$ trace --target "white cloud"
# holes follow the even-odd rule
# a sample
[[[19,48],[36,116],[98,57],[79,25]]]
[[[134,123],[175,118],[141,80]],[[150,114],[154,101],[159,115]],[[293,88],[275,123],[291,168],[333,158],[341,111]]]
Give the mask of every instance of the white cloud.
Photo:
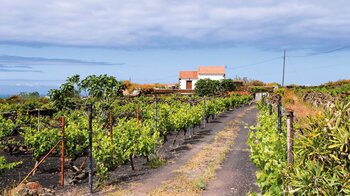
[[[71,65],[92,66],[105,66],[120,65],[124,65],[124,63],[114,63],[108,62],[94,61],[90,61],[75,59],[61,59],[48,58],[36,57],[27,57],[19,56],[1,55],[0,53],[0,68],[26,68],[24,69],[33,68],[30,66],[45,65]]]
[[[78,0],[44,1],[34,0],[30,1],[8,0],[2,0],[0,10],[0,43],[58,45],[129,48],[148,47],[177,47],[200,46],[213,46],[241,44],[278,45],[292,45],[296,43],[317,44],[329,42],[328,45],[336,45],[340,43],[349,42],[350,26],[350,2],[341,0],[328,1],[324,0],[311,0],[307,1],[295,0],[282,1],[274,0],[253,0],[249,1],[227,0],[194,0],[190,1],[170,0],[130,0],[126,1],[104,0]]]

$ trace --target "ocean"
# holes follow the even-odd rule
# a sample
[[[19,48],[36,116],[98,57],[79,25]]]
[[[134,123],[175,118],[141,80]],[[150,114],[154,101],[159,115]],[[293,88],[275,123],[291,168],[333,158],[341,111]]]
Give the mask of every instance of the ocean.
[[[7,98],[11,96],[12,95],[4,94],[0,94],[0,98]]]

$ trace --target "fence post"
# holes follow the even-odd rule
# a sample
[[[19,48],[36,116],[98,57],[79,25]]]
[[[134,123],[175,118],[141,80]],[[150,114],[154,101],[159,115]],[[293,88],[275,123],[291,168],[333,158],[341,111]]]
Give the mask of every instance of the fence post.
[[[203,128],[207,127],[206,126],[206,97],[204,97],[204,104],[203,111],[204,109],[203,122]]]
[[[136,108],[136,118],[138,122],[140,120],[139,113],[139,103],[137,103]]]
[[[281,96],[279,96],[278,99],[277,110],[278,108],[278,133],[281,134],[282,132],[282,107]]]
[[[194,127],[192,128],[190,125],[188,128],[189,136],[189,138],[191,138],[193,134],[193,130],[191,129],[194,129]],[[189,101],[190,108],[191,110],[193,105],[192,101],[192,97],[190,94]]]
[[[38,109],[37,108],[38,112],[38,116],[37,114],[38,118],[37,122],[38,120],[38,125],[37,128],[39,133],[40,129],[40,110]]]
[[[293,164],[293,148],[294,138],[293,121],[293,116],[294,118],[293,112],[292,110],[288,110],[287,113],[287,158],[288,166],[292,166]]]
[[[92,150],[92,104],[90,103],[86,106],[88,106],[88,122],[89,126],[88,127],[88,142],[89,140],[88,148],[88,152],[89,160],[88,165],[89,169],[88,174],[89,172],[89,177],[88,181],[89,183],[89,187],[90,193],[92,193],[93,185],[93,181],[92,177],[93,173],[93,167]]]
[[[263,105],[266,105],[266,100],[265,95],[266,94],[260,93],[262,99]]]
[[[155,133],[157,130],[157,112],[158,114],[157,107],[157,97],[155,94],[154,107],[155,105],[154,112],[154,124],[155,122],[154,128]]]
[[[189,101],[190,107],[191,109],[193,105],[192,101],[192,97],[190,95]]]
[[[62,145],[61,160],[61,186],[64,186],[64,163],[65,159],[64,152],[65,149],[64,148],[65,128],[65,120],[64,116],[61,117],[62,133]]]
[[[17,187],[21,185],[25,180],[27,180],[28,177],[41,165],[52,152],[58,145],[61,141],[59,140],[50,150],[35,166],[27,175],[19,184]]]
[[[273,104],[269,103],[269,115],[272,115],[272,105]]]
[[[158,121],[157,117],[158,118],[157,114],[158,116],[157,99],[157,95],[155,95],[154,106],[155,106],[154,111],[154,132],[158,131],[157,130],[157,119]],[[153,149],[154,154],[156,154],[156,145],[154,142]],[[148,157],[147,158],[148,160]]]
[[[110,136],[112,140],[113,136],[113,118],[112,111],[110,111],[109,115],[109,119],[110,123],[109,121],[110,125]]]

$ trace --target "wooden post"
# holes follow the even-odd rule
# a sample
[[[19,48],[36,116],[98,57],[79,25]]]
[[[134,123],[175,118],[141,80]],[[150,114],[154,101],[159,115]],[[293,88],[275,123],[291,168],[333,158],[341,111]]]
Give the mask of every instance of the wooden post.
[[[93,167],[92,150],[92,105],[91,103],[87,105],[88,109],[88,143],[89,141],[88,148],[88,154],[89,158],[88,167],[89,178],[88,180],[89,184],[89,188],[91,195],[92,193],[93,185],[93,181],[92,177],[93,173]]]
[[[206,99],[204,96],[204,104],[203,111],[204,109],[203,122],[203,128],[207,127],[206,126]]]
[[[154,105],[154,132],[158,131],[157,130],[157,111],[158,113],[157,108],[157,97],[155,94]]]
[[[272,104],[269,103],[269,115],[272,115]]]
[[[38,109],[37,108],[38,112],[38,116],[37,114],[38,118],[37,122],[38,120],[38,125],[37,128],[39,133],[40,129],[40,110]]]
[[[109,115],[109,119],[110,123],[109,121],[110,125],[110,136],[112,140],[113,136],[113,118],[112,111],[110,111]]]
[[[64,152],[65,149],[63,148],[65,147],[64,144],[65,134],[64,136],[65,132],[65,119],[63,115],[61,118],[62,134],[62,144],[61,159],[61,186],[64,186],[64,163],[65,159]]]
[[[278,133],[281,134],[282,132],[282,107],[281,96],[279,96],[278,99],[278,103],[277,107],[278,111]]]
[[[140,119],[140,117],[139,114],[140,116],[139,111],[140,113],[139,108],[139,103],[137,103],[136,108],[136,117],[138,122]]]
[[[192,97],[190,95],[189,101],[190,107],[191,109],[193,105],[192,101]]]
[[[46,160],[46,159],[52,152],[57,146],[61,141],[60,140],[53,146],[55,147],[52,147],[48,153],[38,162],[35,166],[27,175],[19,184],[17,187],[21,185],[35,170],[39,167],[44,160]]]
[[[264,105],[266,105],[266,101],[265,94],[261,93],[260,93],[263,104]]]
[[[155,106],[154,111],[154,131],[156,134],[157,129],[158,117],[158,110],[157,99],[157,95],[155,95],[154,106]],[[156,143],[154,143],[153,148],[153,153],[156,154]],[[134,171],[134,167],[132,164],[133,169]],[[148,156],[147,159],[148,161]]]
[[[192,132],[192,127],[190,126],[188,127],[189,137],[191,138],[193,134],[194,133],[190,133]],[[193,104],[192,101],[192,95],[191,97],[190,95],[189,100],[190,109],[192,109]]]
[[[293,151],[294,135],[293,124],[293,120],[294,114],[293,116],[293,111],[289,110],[287,113],[287,158],[288,166],[292,166],[293,164]]]

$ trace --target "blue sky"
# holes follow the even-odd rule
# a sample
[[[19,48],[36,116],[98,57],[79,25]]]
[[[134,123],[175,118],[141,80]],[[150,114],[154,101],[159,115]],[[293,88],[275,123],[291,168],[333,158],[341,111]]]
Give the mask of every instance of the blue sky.
[[[39,91],[44,95],[49,88],[55,88],[69,76],[75,74],[85,76],[91,74],[108,74],[124,80],[128,79],[140,83],[175,83],[178,79],[178,70],[195,70],[200,65],[227,65],[227,77],[239,76],[262,80],[266,82],[281,81],[282,61],[283,50],[287,49],[286,74],[286,84],[294,83],[312,85],[339,79],[349,79],[350,67],[350,0],[310,0],[306,1],[296,0],[279,1],[275,0],[194,0],[190,1],[168,0],[135,0],[124,1],[108,0],[92,1],[36,1],[2,0],[0,10],[0,94],[11,94],[23,91]]]

